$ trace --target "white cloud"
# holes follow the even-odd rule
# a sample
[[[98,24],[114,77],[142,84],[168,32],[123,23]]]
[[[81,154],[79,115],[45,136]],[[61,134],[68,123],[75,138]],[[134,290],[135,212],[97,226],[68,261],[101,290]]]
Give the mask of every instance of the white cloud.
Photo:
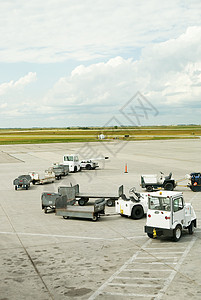
[[[50,90],[46,92],[45,96],[37,99],[32,98],[31,91],[27,100],[24,95],[12,103],[12,111],[8,112],[9,110],[8,99],[11,100],[12,96],[16,96],[16,91],[23,87],[36,80],[36,74],[31,72],[25,76],[15,81],[11,81],[0,85],[0,94],[4,96],[1,107],[4,112],[10,115],[20,116],[26,118],[43,120],[47,125],[48,119],[52,126],[64,124],[68,124],[68,126],[80,124],[95,125],[103,125],[108,121],[111,116],[119,114],[119,109],[139,90],[159,111],[159,115],[154,122],[164,122],[171,121],[176,124],[178,119],[193,123],[193,120],[200,120],[199,114],[201,105],[200,101],[201,89],[201,27],[194,26],[189,28],[176,38],[167,41],[149,45],[145,47],[139,60],[136,60],[132,58],[126,59],[120,56],[112,58],[105,62],[96,63],[86,66],[82,64],[73,69],[70,75],[59,79]],[[195,106],[197,110],[190,115],[190,112]],[[175,122],[173,115],[177,114]],[[164,119],[166,114],[168,119]],[[53,121],[57,124],[52,125]]]
[[[192,25],[200,25],[200,13],[201,5],[200,0],[189,1],[177,0],[171,0],[167,1],[155,0],[150,1],[144,0],[95,0],[76,1],[70,0],[32,1],[20,0],[16,2],[12,1],[0,1],[0,8],[1,13],[0,26],[0,38],[1,42],[0,57],[0,61],[5,62],[17,62],[21,61],[42,63],[53,62],[61,62],[69,59],[84,60],[88,60],[96,58],[111,57],[127,52],[131,52],[136,48],[143,48],[149,43],[169,40],[170,38],[175,37],[184,32],[186,28]]]
[[[36,81],[37,78],[36,73],[32,72],[29,72],[28,74],[23,77],[19,78],[17,81],[13,81],[7,82],[0,84],[0,96],[11,92],[13,93],[17,91],[18,90],[22,89],[26,86],[32,82]]]
[[[87,66],[81,65],[77,67],[72,71],[70,76],[61,78],[47,94],[44,99],[44,106],[61,108],[64,114],[76,113],[83,115],[88,112],[92,114],[99,112],[105,115],[117,113],[120,108],[138,91],[142,92],[153,105],[163,112],[168,109],[169,111],[177,107],[187,106],[192,107],[192,103],[200,107],[201,83],[201,27],[190,27],[187,31],[177,38],[164,42],[149,46],[144,50],[141,58],[137,61],[120,57],[113,58],[104,63],[98,63]]]

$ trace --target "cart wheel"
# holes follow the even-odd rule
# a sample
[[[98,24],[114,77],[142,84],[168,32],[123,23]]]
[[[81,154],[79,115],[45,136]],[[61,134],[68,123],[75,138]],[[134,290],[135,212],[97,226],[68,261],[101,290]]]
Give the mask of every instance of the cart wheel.
[[[195,229],[194,225],[194,222],[190,222],[192,223],[188,226],[188,230],[189,234],[193,234],[194,232],[194,227]]]
[[[110,207],[114,206],[114,202],[115,204],[114,200],[110,199],[108,199],[107,202],[106,202],[108,207]]]
[[[151,186],[146,186],[147,193],[148,192],[152,192],[153,191],[153,187]]]
[[[164,189],[169,191],[173,191],[174,187],[172,183],[168,182],[170,183],[166,183],[164,187]]]
[[[182,229],[180,225],[177,225],[173,232],[173,240],[176,242],[180,240],[182,233]]]
[[[92,221],[97,221],[98,220],[98,216],[96,215],[94,215],[92,219]]]
[[[15,190],[17,190],[17,186],[15,186]]]
[[[149,233],[147,233],[147,235],[149,238],[153,238],[153,234]]]
[[[86,202],[84,198],[80,198],[78,201],[78,203],[80,206],[84,206]]]
[[[134,205],[131,213],[131,218],[134,219],[141,219],[144,215],[144,211],[142,206],[140,205],[136,205],[135,207]]]

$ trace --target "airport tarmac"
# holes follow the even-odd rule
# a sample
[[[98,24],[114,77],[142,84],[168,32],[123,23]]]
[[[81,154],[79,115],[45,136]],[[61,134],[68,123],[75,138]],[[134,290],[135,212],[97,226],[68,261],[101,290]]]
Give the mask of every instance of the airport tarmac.
[[[136,187],[137,191],[143,191],[140,186],[140,174],[155,174],[161,171],[167,175],[171,171],[176,180],[183,178],[188,173],[200,171],[201,151],[201,139],[189,140],[145,141],[127,142],[115,140],[112,142],[23,145],[0,145],[0,295],[0,300],[65,299],[161,299],[165,300],[192,299],[201,299],[201,260],[200,256],[201,242],[201,193],[195,193],[186,187],[176,187],[176,191],[183,191],[185,202],[191,202],[196,212],[198,227],[193,235],[184,232],[180,241],[176,243],[164,238],[149,239],[144,232],[145,218],[138,220],[134,220],[116,215],[114,207],[106,207],[107,216],[103,216],[96,222],[80,219],[64,219],[52,213],[44,214],[41,208],[41,193],[45,191],[56,192],[60,185],[80,184],[80,192],[107,192],[117,194],[118,188],[123,183],[127,195],[130,187]],[[86,158],[105,156],[109,156],[109,160],[103,160],[99,162],[100,168],[96,170],[86,171],[70,174],[62,179],[46,185],[31,185],[29,190],[14,190],[13,180],[21,174],[26,174],[31,171],[43,171],[56,162],[61,162],[63,154],[77,153]],[[129,173],[124,173],[126,163]]]

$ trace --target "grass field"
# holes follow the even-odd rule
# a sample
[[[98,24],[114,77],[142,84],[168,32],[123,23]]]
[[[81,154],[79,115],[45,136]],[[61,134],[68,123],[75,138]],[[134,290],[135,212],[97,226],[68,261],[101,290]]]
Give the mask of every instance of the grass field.
[[[192,125],[190,126],[167,126],[139,127],[103,128],[74,128],[70,129],[60,128],[53,128],[15,129],[0,129],[0,144],[17,144],[56,143],[79,142],[90,142],[99,141],[98,137],[102,132],[105,136],[105,140],[112,140],[116,139],[129,140],[148,140],[171,139],[179,139],[183,138],[187,139],[198,138],[201,136],[201,125]]]

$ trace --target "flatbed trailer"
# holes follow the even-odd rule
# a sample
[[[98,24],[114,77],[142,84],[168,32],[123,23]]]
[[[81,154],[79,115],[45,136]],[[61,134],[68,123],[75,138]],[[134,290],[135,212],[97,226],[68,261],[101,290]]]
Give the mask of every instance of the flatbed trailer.
[[[90,219],[94,221],[97,221],[100,216],[105,214],[105,200],[104,198],[100,199],[97,199],[93,205],[89,205],[80,207],[79,205],[73,205],[72,200],[69,202],[66,195],[65,196],[61,196],[61,197],[56,199],[55,205],[56,209],[56,214],[57,216],[61,216],[65,219],[67,219],[71,217],[74,218],[79,218]]]
[[[118,190],[118,194],[116,195],[109,193],[99,193],[95,194],[87,193],[88,192],[81,193],[79,190],[79,184],[76,184],[76,185],[72,187],[75,192],[75,198],[80,206],[84,206],[89,200],[90,199],[99,199],[104,198],[106,202],[107,206],[109,206],[110,207],[115,205],[115,201],[119,199],[119,198],[123,193],[123,185],[120,186]],[[58,189],[58,192],[63,195],[69,192],[68,187],[64,186],[60,186]]]

